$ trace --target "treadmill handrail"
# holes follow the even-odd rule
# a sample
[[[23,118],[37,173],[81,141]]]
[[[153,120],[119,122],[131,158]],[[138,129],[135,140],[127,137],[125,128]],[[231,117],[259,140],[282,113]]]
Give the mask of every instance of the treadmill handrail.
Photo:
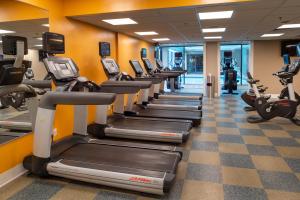
[[[44,89],[51,89],[52,87],[51,82],[52,84],[52,80],[32,80],[26,79],[24,80],[23,80],[22,84],[30,85],[31,86],[35,88]]]
[[[109,105],[113,103],[116,97],[117,96],[113,93],[97,93],[77,92],[48,92],[41,98],[39,107],[42,108],[54,110],[57,104],[58,105]]]

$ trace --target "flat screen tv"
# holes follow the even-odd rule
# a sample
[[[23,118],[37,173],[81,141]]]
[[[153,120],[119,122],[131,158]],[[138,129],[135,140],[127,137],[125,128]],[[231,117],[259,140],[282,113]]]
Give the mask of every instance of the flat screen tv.
[[[108,42],[99,42],[99,54],[101,57],[105,57],[110,56],[111,52],[110,54],[110,43]]]
[[[64,35],[50,32],[45,32],[43,35],[43,51],[50,54],[64,54],[65,52],[65,42]]]
[[[281,56],[285,55],[286,54],[290,54],[288,55],[292,57],[297,56],[297,46],[300,42],[300,40],[283,40],[281,43]]]
[[[141,58],[147,58],[147,49],[146,48],[142,48],[141,51]]]

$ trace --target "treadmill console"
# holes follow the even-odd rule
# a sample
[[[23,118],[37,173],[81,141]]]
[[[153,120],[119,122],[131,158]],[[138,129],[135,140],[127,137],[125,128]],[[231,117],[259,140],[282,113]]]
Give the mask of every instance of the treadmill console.
[[[76,65],[71,58],[55,57],[47,57],[49,58],[45,58],[43,61],[48,72],[52,77],[53,80],[55,81],[64,82],[69,81],[78,77],[79,77],[79,71]]]
[[[108,77],[113,77],[117,76],[120,72],[119,68],[117,64],[114,59],[110,58],[105,58],[101,59],[101,60],[103,67],[104,65],[105,73],[106,73]]]
[[[142,67],[139,62],[140,61],[135,60],[131,60],[129,61],[135,72],[137,76],[139,76],[143,75],[144,72]]]
[[[153,68],[152,64],[149,59],[145,58],[141,59],[143,60],[145,67],[150,74],[153,70]]]

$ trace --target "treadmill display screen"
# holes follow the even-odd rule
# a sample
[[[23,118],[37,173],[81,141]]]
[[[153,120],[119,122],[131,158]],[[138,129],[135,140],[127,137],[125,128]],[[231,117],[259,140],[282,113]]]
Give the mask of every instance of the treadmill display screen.
[[[137,61],[131,61],[133,66],[135,69],[136,73],[141,74],[143,73],[143,70],[139,62]]]
[[[146,63],[146,67],[150,70],[153,70],[153,68],[152,64],[149,59],[144,59],[145,63]]]
[[[119,73],[119,69],[117,65],[114,61],[115,60],[104,60],[103,62],[105,67],[107,70],[109,74],[114,74]]]

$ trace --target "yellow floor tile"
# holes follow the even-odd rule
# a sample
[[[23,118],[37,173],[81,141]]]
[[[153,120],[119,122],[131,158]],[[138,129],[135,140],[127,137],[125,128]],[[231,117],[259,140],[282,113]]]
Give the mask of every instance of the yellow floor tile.
[[[213,113],[207,113],[202,117],[208,117],[215,118],[215,114]]]
[[[270,145],[268,146],[272,145],[272,144],[267,137],[257,136],[242,136],[245,143],[248,144],[263,145]]]
[[[237,168],[233,167],[222,167],[223,183],[225,184],[243,186],[251,187],[262,188],[263,187],[256,169]]]
[[[245,154],[249,154],[249,153],[245,145],[240,144],[228,143],[219,143],[219,151],[224,153],[228,153]]]
[[[264,134],[268,137],[274,137],[287,138],[291,138],[291,137],[286,131],[280,130],[263,130]]]
[[[257,124],[245,123],[236,123],[239,128],[252,129],[260,129],[258,125]]]
[[[273,171],[288,172],[292,172],[292,171],[287,164],[283,159],[279,157],[267,156],[251,156],[252,158],[252,160],[256,168],[256,169],[261,170]]]
[[[289,158],[293,158],[300,159],[300,148],[298,147],[275,147],[277,150],[281,155],[281,156]]]
[[[10,183],[0,189],[0,199],[7,199],[16,193],[20,191],[27,186],[33,182],[34,180],[33,178],[25,177],[27,176],[23,176]]]
[[[194,140],[205,141],[209,141],[216,142],[218,141],[217,134],[209,134],[203,133],[198,136],[193,137]]]
[[[95,198],[97,194],[98,190],[97,188],[88,187],[80,185],[70,184],[69,184],[64,187],[51,198],[50,200],[75,200],[73,199],[80,200],[91,200]]]
[[[191,152],[190,150],[189,161],[189,162],[194,163],[198,163],[212,165],[220,165],[220,158],[219,153],[215,152],[201,151],[196,151],[192,150]]]
[[[223,118],[217,117],[215,118],[217,122],[235,122],[233,118]]]
[[[270,200],[299,200],[300,198],[300,193],[287,192],[275,190],[266,190],[267,195]]]
[[[181,199],[182,200],[223,200],[223,186],[220,184],[208,182],[193,181],[187,180],[184,183]]]
[[[203,121],[201,126],[204,127],[216,127],[216,122],[212,121]]]
[[[217,127],[217,133],[220,134],[236,135],[237,135],[241,134],[239,133],[239,129],[237,128],[233,128],[221,127]]]
[[[187,162],[181,161],[178,165],[178,167],[176,173],[176,179],[185,179],[187,167]]]

